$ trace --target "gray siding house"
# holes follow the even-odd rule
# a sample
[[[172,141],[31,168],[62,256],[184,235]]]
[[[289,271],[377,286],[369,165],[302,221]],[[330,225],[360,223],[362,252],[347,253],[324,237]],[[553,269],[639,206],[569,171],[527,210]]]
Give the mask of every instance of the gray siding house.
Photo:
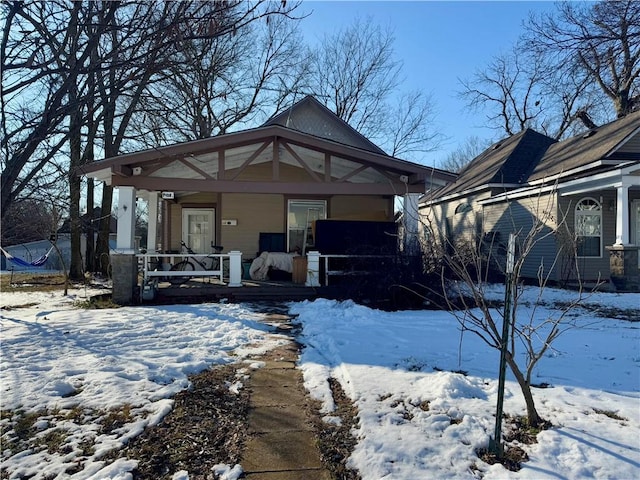
[[[579,282],[606,282],[611,289],[640,291],[638,250],[640,246],[640,111],[630,115],[563,141],[557,141],[529,129],[494,144],[471,162],[459,175],[457,180],[423,197],[420,206],[422,222],[430,228],[436,237],[451,245],[462,240],[477,242],[491,240],[496,247],[503,248],[510,234],[515,232],[521,239],[535,228],[537,241],[528,255],[522,273],[525,278],[536,279],[539,273],[558,283],[570,285]]]

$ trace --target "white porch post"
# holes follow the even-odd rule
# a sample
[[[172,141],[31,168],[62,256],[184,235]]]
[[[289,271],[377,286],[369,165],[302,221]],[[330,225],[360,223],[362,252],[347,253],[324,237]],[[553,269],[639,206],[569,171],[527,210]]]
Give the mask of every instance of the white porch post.
[[[320,266],[320,252],[316,251],[311,251],[307,253],[307,275],[305,285],[312,287],[316,287],[320,286],[319,280]]]
[[[228,253],[230,262],[229,269],[229,280],[228,287],[242,287],[242,253],[239,251],[231,251]]]
[[[616,245],[628,245],[630,242],[629,219],[629,197],[628,195],[629,185],[624,183],[617,187],[616,218]]]
[[[148,222],[147,245],[147,250],[150,254],[156,252],[157,246],[157,233],[158,211],[158,192],[149,192],[148,199]]]
[[[116,248],[119,253],[135,253],[135,244],[134,240],[135,224],[136,198],[136,191],[134,187],[122,186],[118,188],[119,199],[117,213],[117,233]]]
[[[403,224],[404,230],[403,235],[404,251],[411,254],[418,253],[419,249],[418,237],[419,231],[419,210],[418,205],[420,194],[416,193],[408,193],[404,195],[403,216]]]

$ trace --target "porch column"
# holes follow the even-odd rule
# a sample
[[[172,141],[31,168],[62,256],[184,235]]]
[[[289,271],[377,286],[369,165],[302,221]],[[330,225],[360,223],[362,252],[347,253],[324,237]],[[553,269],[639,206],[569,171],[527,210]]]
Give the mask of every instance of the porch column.
[[[629,197],[628,192],[630,186],[624,183],[617,187],[616,218],[616,240],[615,245],[629,245],[630,241],[629,222]]]
[[[135,224],[136,196],[136,191],[134,187],[121,187],[118,188],[119,198],[117,213],[117,233],[116,248],[119,253],[126,253],[133,254],[135,246],[134,240]]]
[[[133,303],[135,290],[137,285],[137,260],[135,256],[134,232],[135,226],[136,194],[135,187],[118,187],[117,227],[116,250],[110,255],[112,272],[112,299],[115,304],[125,305]]]
[[[147,245],[147,251],[150,253],[156,252],[157,248],[157,234],[158,212],[158,192],[150,192],[148,196],[148,222]]]
[[[403,245],[405,253],[410,254],[417,254],[419,251],[419,243],[418,239],[419,231],[419,212],[418,203],[420,194],[416,193],[408,193],[404,195],[403,216]]]
[[[307,253],[307,275],[305,285],[311,287],[319,287],[320,285],[319,279],[320,269],[320,251],[311,251]]]
[[[242,253],[239,251],[231,251],[228,253],[230,262],[229,269],[229,280],[228,287],[242,287]]]

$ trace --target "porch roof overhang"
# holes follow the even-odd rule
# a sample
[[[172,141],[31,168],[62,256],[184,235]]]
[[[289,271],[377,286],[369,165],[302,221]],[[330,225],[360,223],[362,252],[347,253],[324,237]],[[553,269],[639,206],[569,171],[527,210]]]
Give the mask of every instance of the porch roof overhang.
[[[113,157],[80,167],[79,173],[115,186],[132,186],[139,190],[164,191],[239,193],[330,194],[367,194],[400,195],[407,193],[424,193],[426,184],[432,187],[441,186],[455,179],[455,174],[322,138],[278,125],[267,126]],[[227,169],[240,171],[253,162],[273,162],[273,175],[269,181],[257,181],[240,178],[240,173],[230,174]],[[304,169],[308,174],[310,181],[289,182],[279,178],[279,164],[288,163]],[[173,175],[165,171],[171,163]]]
[[[609,189],[615,189],[621,187],[628,187],[633,190],[640,190],[640,162],[633,162],[621,167],[592,174],[588,176],[573,179],[569,178],[562,182],[553,182],[539,183],[500,194],[479,202],[481,205],[485,205],[538,195],[545,193],[555,192],[561,196],[582,195]]]

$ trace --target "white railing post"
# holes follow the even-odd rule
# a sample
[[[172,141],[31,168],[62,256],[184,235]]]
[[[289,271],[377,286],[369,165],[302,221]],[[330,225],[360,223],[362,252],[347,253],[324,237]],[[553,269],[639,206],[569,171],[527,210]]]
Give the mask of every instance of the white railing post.
[[[319,280],[320,264],[320,252],[316,251],[310,251],[307,255],[307,275],[305,285],[311,287],[316,287],[320,286]]]
[[[229,257],[229,280],[228,287],[242,287],[242,253],[239,251],[231,251],[228,253]]]

